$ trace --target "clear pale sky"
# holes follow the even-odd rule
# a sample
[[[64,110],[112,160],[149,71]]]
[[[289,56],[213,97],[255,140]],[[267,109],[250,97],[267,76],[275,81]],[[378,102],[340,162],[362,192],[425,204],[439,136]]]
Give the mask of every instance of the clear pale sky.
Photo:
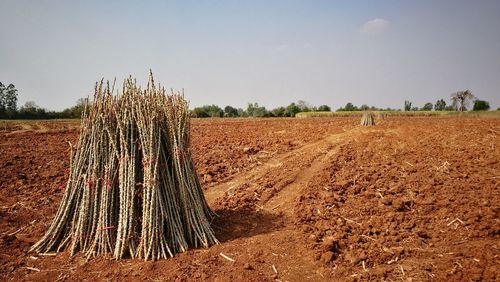
[[[417,106],[443,98],[448,102],[452,92],[469,88],[479,98],[489,101],[493,109],[500,106],[500,1],[492,0],[344,1],[92,1],[44,1],[0,0],[0,82],[15,84],[19,91],[19,106],[30,100],[47,109],[58,110],[74,105],[76,100],[92,93],[94,83],[102,77],[121,80],[130,74],[144,82],[151,67],[158,81],[169,88],[184,89],[192,107],[206,104],[231,105],[244,108],[247,102],[256,102],[270,108],[302,99],[314,105],[326,104],[337,108],[349,102],[384,107],[402,108],[405,98]]]

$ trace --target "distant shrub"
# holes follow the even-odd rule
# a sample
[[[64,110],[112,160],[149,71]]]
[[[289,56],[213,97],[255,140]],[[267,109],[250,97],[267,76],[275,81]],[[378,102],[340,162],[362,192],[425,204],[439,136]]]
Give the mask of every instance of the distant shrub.
[[[486,111],[490,109],[490,105],[489,102],[482,100],[475,100],[473,107],[473,111]]]
[[[265,107],[261,106],[260,107],[258,103],[249,103],[246,111],[249,117],[266,117],[270,116],[270,114],[266,109]]]
[[[434,106],[434,110],[437,111],[442,111],[446,110],[446,102],[442,99],[441,99],[437,101]]]
[[[287,111],[285,107],[280,107],[273,109],[271,112],[272,116],[277,117],[286,117],[287,115]]]
[[[198,118],[217,117],[222,117],[224,116],[224,112],[221,108],[216,105],[205,105],[203,106],[194,108],[191,112],[191,116],[194,117]]]
[[[323,105],[319,106],[317,110],[321,112],[330,112],[331,110],[331,108],[327,105]]]
[[[237,117],[239,116],[238,109],[237,109],[229,105],[224,108],[224,116],[227,117]]]
[[[195,107],[191,112],[191,116],[197,118],[208,118],[209,116],[207,112],[201,107]]]
[[[349,102],[344,106],[346,107],[342,107],[336,110],[339,112],[346,111],[359,111],[360,109],[352,104],[353,103]]]
[[[427,103],[420,109],[423,111],[432,111],[433,107],[433,104],[431,103]]]
[[[24,106],[21,107],[17,113],[17,118],[26,119],[42,119],[47,118],[47,114],[46,110],[38,106],[33,102],[31,101],[27,101]]]
[[[405,100],[404,105],[404,110],[407,111],[411,111],[412,109],[412,102],[410,101]]]
[[[291,104],[287,106],[286,111],[286,116],[293,117],[298,113],[302,111],[300,109],[295,103],[291,103]]]

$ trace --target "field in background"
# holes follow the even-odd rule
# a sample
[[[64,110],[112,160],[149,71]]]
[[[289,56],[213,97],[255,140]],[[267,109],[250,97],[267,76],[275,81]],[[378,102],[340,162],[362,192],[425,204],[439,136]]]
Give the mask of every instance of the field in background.
[[[80,124],[80,120],[76,119],[65,119],[59,120],[0,120],[0,133],[11,134],[23,132],[56,132],[76,130],[78,129]]]
[[[377,114],[384,114],[388,116],[456,116],[479,117],[493,117],[500,118],[500,111],[480,111],[476,112],[472,111],[465,112],[451,111],[367,111]],[[350,117],[361,116],[366,111],[341,111],[339,112],[301,112],[296,114],[296,117],[300,118],[313,117]]]
[[[0,122],[0,280],[179,280],[259,281],[406,280],[470,281],[493,280],[499,276],[498,265],[499,219],[500,119],[482,118],[467,114],[462,116],[392,116],[378,121],[375,127],[359,127],[359,117],[294,119],[194,119],[192,123],[192,152],[208,203],[220,216],[213,225],[221,244],[207,249],[190,250],[171,259],[154,262],[131,260],[116,261],[101,257],[87,260],[80,254],[70,258],[67,253],[45,256],[27,253],[30,246],[44,234],[58,207],[67,177],[69,162],[69,142],[76,144],[79,121]],[[220,253],[234,260],[225,259]]]

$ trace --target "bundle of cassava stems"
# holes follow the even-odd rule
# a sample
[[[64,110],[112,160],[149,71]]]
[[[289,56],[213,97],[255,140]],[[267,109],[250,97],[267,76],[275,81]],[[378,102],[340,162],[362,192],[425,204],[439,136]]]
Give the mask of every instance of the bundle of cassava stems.
[[[77,145],[72,147],[69,177],[58,211],[46,234],[32,247],[32,251],[43,252],[61,251],[69,246],[71,254],[81,251],[88,257],[109,253],[117,260],[126,257],[156,260],[170,257],[189,248],[204,247],[218,243],[210,224],[215,214],[209,209],[202,190],[190,152],[190,122],[188,104],[181,93],[167,92],[162,86],[156,84],[151,73],[146,89],[141,89],[135,79],[129,78],[124,81],[121,93],[114,94],[114,84],[100,82],[96,83],[94,99],[86,105],[82,115],[80,133]]]

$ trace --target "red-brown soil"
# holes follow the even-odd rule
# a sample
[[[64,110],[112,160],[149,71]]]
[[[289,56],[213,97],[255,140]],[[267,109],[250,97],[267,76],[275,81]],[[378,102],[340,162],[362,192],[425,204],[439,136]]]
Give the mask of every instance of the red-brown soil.
[[[66,253],[49,256],[27,253],[31,245],[43,235],[54,215],[63,192],[69,162],[68,141],[75,143],[78,133],[78,122],[3,123],[0,127],[0,280],[99,280],[260,281],[354,281],[358,280],[449,281],[496,281],[500,276],[499,237],[500,119],[457,117],[390,117],[380,121],[373,127],[360,127],[357,118],[291,119],[226,119],[192,120],[192,147],[194,159],[210,205],[220,216],[213,225],[221,244],[207,249],[190,250],[171,259],[153,262],[134,260],[115,261],[105,257],[87,259],[81,255],[71,257]],[[221,253],[235,261],[226,260]]]

